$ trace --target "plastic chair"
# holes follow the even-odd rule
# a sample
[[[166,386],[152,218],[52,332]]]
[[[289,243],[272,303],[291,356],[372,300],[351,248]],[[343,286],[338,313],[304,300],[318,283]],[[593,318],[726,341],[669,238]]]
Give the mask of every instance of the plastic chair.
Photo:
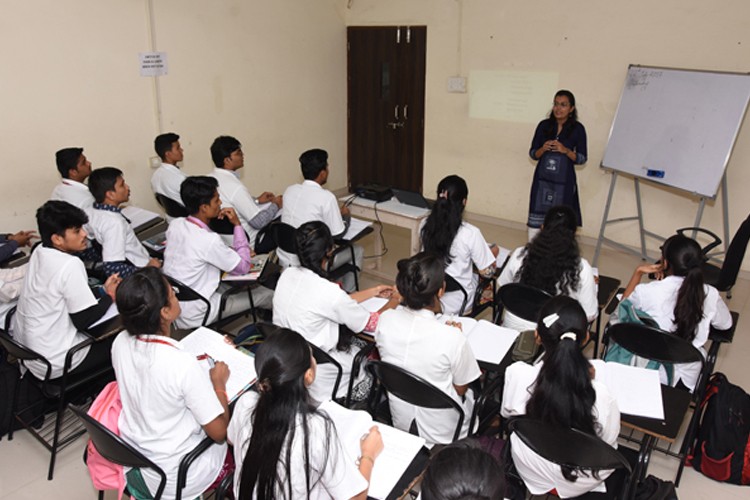
[[[626,471],[625,487],[620,493],[619,498],[629,498],[629,490],[628,486],[632,472],[632,467],[626,458],[617,450],[596,436],[575,429],[561,428],[556,428],[540,421],[528,418],[515,418],[509,422],[509,431],[517,435],[520,440],[539,456],[558,465],[578,468],[588,471],[595,471],[617,469],[622,469]]]
[[[731,290],[735,283],[750,240],[750,216],[743,222],[733,237],[727,249],[725,257],[721,267],[715,265],[708,262],[703,264],[702,268],[704,277],[706,283],[711,285],[721,292],[726,292],[728,300],[732,298]],[[708,234],[721,241],[716,235],[709,231],[702,228],[683,228],[676,231],[683,235],[685,231],[699,231]],[[703,249],[704,255],[712,248],[717,245],[713,243]]]
[[[458,421],[451,442],[459,439],[465,417],[463,408],[447,394],[419,376],[415,375],[400,367],[381,361],[371,361],[366,367],[381,385],[381,389],[375,392],[376,398],[371,401],[379,401],[383,387],[386,392],[415,406],[432,409],[454,409],[458,414]],[[411,429],[416,429],[415,422],[412,422]],[[374,403],[371,407],[371,413],[374,413]]]
[[[179,202],[159,193],[155,193],[155,196],[158,203],[165,211],[168,216],[174,218],[187,217],[189,214],[186,208]]]
[[[539,313],[542,307],[552,296],[545,291],[526,285],[518,283],[510,283],[500,287],[497,293],[497,302],[494,323],[499,324],[505,310],[522,319],[536,324]]]
[[[71,411],[80,419],[97,451],[108,461],[127,467],[140,468],[152,468],[160,477],[160,482],[156,492],[153,496],[154,500],[160,499],[166,485],[166,475],[162,469],[91,416],[81,407],[70,405]],[[99,500],[103,499],[103,491],[99,491]],[[125,492],[128,496],[132,496],[128,491],[126,486]]]
[[[210,317],[211,309],[210,301],[191,288],[174,278],[164,274],[165,277],[173,288],[177,299],[181,302],[189,302],[197,300],[202,301],[206,306],[206,310],[201,326],[206,326]]]
[[[81,427],[70,426],[64,418],[68,398],[73,391],[80,394],[79,389],[84,389],[92,381],[105,381],[108,375],[113,379],[113,368],[109,366],[87,372],[70,374],[72,361],[75,354],[94,343],[95,339],[90,337],[74,346],[66,353],[62,376],[55,379],[50,378],[52,368],[51,363],[43,356],[19,343],[4,331],[0,330],[0,345],[11,355],[23,363],[34,360],[42,362],[46,367],[46,375],[41,381],[28,372],[23,376],[19,376],[10,406],[10,414],[28,430],[51,454],[47,480],[52,480],[57,453],[84,433],[85,429]],[[56,416],[53,422],[46,424],[40,429],[34,428],[33,423],[25,420],[23,415],[29,408],[17,408],[20,386],[20,379],[30,376],[29,380],[40,389],[45,398],[57,402]],[[8,435],[8,440],[12,440],[14,431],[11,424]]]

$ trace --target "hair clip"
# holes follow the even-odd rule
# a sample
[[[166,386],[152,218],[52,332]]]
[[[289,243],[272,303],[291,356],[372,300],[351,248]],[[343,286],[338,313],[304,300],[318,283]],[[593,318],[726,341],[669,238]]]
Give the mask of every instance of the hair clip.
[[[577,340],[577,337],[575,333],[571,332],[567,332],[562,335],[561,334],[560,340],[567,339],[569,339],[575,341]]]
[[[265,378],[263,379],[257,383],[258,389],[258,390],[261,394],[265,394],[271,391],[271,384],[269,378]]]
[[[557,313],[553,313],[543,318],[542,322],[543,322],[546,328],[550,328],[559,318],[559,316]]]
[[[439,198],[448,199],[448,194],[447,190],[444,190],[440,192],[438,196]]]

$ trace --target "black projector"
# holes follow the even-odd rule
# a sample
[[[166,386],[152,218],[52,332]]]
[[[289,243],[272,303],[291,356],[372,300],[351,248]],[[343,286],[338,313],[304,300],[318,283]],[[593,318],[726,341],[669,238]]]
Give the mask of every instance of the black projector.
[[[371,183],[357,186],[354,190],[354,194],[360,197],[378,202],[386,201],[392,198],[393,193],[390,187],[380,185]]]

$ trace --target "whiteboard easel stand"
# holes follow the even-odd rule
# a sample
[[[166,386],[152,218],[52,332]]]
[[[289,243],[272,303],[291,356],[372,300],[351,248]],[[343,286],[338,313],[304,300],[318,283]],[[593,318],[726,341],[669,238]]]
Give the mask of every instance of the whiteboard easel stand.
[[[637,212],[635,216],[622,217],[610,220],[608,219],[615,188],[618,172],[612,169],[612,176],[610,186],[594,255],[591,266],[597,267],[603,243],[609,246],[640,257],[645,262],[648,258],[646,250],[646,236],[665,241],[665,237],[645,229],[644,224],[640,190],[640,178],[634,177],[634,182]],[[641,249],[640,253],[632,248],[604,236],[607,225],[632,220],[637,220],[639,225],[640,245]],[[724,247],[725,254],[729,244],[728,190],[725,170],[721,180]],[[699,227],[705,207],[706,197],[701,195],[695,220],[694,227]],[[696,237],[697,232],[693,230],[692,237]],[[719,254],[714,253],[712,257]]]

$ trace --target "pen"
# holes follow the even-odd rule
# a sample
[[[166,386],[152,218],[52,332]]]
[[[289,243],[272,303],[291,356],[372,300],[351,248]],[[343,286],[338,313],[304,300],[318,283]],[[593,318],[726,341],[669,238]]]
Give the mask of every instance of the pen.
[[[208,361],[210,368],[212,368],[215,366],[215,362],[213,358],[209,355],[205,353],[201,355],[199,355],[195,358],[200,361],[204,360]]]

